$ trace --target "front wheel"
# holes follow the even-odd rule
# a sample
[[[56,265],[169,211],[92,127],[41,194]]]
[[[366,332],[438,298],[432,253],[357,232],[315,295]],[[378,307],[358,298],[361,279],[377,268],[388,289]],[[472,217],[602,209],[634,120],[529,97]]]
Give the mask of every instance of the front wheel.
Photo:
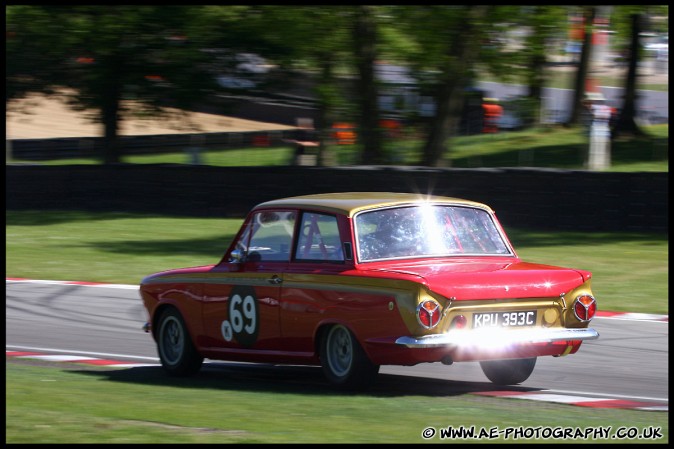
[[[518,384],[527,380],[534,370],[537,358],[533,357],[534,358],[519,359],[497,360],[481,361],[480,365],[485,375],[492,383],[500,385],[509,385]]]
[[[190,376],[198,372],[203,362],[203,357],[198,353],[193,344],[182,317],[180,313],[174,308],[169,308],[164,311],[160,317],[158,322],[157,343],[159,356],[163,367],[171,376],[182,377]]]
[[[348,389],[362,389],[372,384],[376,378],[380,367],[372,363],[355,337],[347,328],[341,325],[334,325],[324,333],[321,343],[320,357],[324,375],[335,386]]]

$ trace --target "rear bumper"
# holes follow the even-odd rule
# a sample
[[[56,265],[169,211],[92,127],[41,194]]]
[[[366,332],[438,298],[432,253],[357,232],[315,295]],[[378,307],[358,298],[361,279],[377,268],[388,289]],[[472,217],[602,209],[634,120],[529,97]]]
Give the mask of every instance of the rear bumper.
[[[409,348],[481,348],[498,347],[534,343],[550,343],[566,341],[578,341],[593,340],[599,338],[599,333],[592,328],[572,329],[563,328],[551,329],[519,329],[485,328],[477,330],[459,330],[442,334],[435,334],[417,337],[405,336],[397,338],[395,343]]]

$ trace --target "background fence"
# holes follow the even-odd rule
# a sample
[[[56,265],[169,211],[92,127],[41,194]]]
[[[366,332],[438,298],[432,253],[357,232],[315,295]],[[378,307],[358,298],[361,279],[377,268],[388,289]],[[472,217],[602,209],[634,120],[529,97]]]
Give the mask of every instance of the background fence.
[[[504,226],[538,229],[577,231],[603,231],[668,232],[668,173],[616,173],[550,169],[450,169],[375,167],[355,167],[335,168],[287,166],[269,167],[224,167],[181,165],[119,165],[42,166],[22,165],[6,165],[6,209],[121,211],[176,215],[230,217],[242,216],[255,204],[272,199],[303,194],[349,191],[381,191],[431,193],[468,199],[483,202],[494,208]]]
[[[143,154],[155,154],[165,152],[180,152],[192,147],[207,148],[230,149],[251,146],[267,146],[288,145],[286,140],[296,138],[297,130],[292,129],[283,131],[262,131],[180,134],[170,134],[130,136],[119,136],[119,143],[124,155]],[[100,158],[101,150],[103,146],[103,138],[97,137],[74,137],[68,138],[34,139],[12,139],[11,144],[12,158],[21,160],[32,161],[67,158]]]

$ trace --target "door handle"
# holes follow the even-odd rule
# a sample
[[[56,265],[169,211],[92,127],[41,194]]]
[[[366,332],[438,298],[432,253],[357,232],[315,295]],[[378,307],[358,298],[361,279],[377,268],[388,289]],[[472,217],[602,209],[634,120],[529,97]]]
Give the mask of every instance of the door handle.
[[[277,285],[282,283],[283,282],[282,278],[277,275],[273,275],[272,277],[268,279],[268,281],[270,284]]]

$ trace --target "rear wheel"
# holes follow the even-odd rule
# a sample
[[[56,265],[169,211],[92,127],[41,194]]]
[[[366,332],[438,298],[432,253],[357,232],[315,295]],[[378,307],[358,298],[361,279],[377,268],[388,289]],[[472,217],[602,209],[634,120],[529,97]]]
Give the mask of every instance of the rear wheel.
[[[536,356],[528,359],[498,360],[486,360],[479,363],[485,376],[494,383],[498,385],[513,385],[523,382],[529,378],[536,365]]]
[[[188,332],[181,314],[174,308],[168,308],[161,315],[158,322],[157,343],[159,356],[163,367],[171,376],[183,377],[190,376],[198,372],[203,362],[203,358],[196,350]]]
[[[335,386],[348,389],[363,389],[372,384],[376,378],[380,367],[372,363],[355,337],[347,328],[341,325],[333,325],[322,336],[320,357],[324,375]]]
[[[509,385],[518,384],[527,380],[534,370],[537,358],[533,357],[534,358],[519,359],[497,360],[481,361],[480,365],[484,373],[489,380],[495,384],[502,385]]]

